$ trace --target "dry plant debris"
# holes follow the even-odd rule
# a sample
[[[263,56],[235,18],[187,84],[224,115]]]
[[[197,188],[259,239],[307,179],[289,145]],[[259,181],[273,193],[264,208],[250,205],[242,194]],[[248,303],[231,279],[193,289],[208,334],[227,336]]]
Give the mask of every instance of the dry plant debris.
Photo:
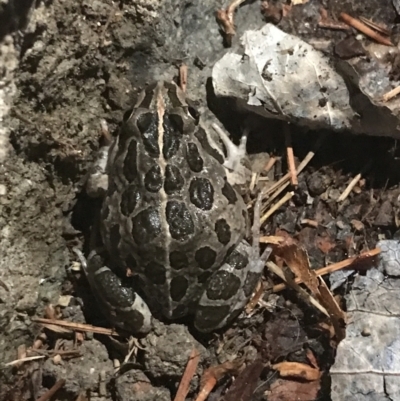
[[[337,340],[339,343],[345,336],[344,325],[346,318],[345,314],[337,303],[332,293],[331,293],[322,279],[318,277],[314,270],[310,268],[307,252],[302,246],[296,243],[288,236],[282,243],[274,246],[274,254],[282,259],[296,277],[300,278],[313,295],[318,301],[327,311],[334,327]],[[291,280],[292,279],[285,274],[286,280]]]
[[[371,264],[374,258],[379,255],[381,251],[378,247],[370,251],[364,252],[357,256],[349,258],[337,263],[335,263],[326,267],[315,270],[315,274],[318,276],[322,276],[340,270],[347,268],[356,269],[359,267],[362,269],[365,269],[365,265]],[[284,290],[287,284],[283,283],[273,286],[272,291],[277,292]],[[265,242],[271,244],[270,237],[261,238],[261,242]],[[302,283],[302,278],[298,277],[293,281],[298,284]],[[276,240],[275,244],[278,243]]]
[[[352,29],[349,26],[342,22],[334,20],[329,17],[328,12],[325,8],[321,7],[320,10],[320,19],[318,22],[318,26],[321,28],[331,29],[338,30],[348,30]]]
[[[221,401],[251,401],[253,395],[258,383],[258,380],[262,371],[264,368],[264,362],[260,359],[256,359],[242,370],[236,378],[232,385],[227,391]]]
[[[187,395],[189,391],[191,381],[196,372],[197,367],[200,359],[200,355],[197,349],[193,349],[184,373],[181,379],[174,401],[185,401]]]
[[[220,9],[216,11],[216,17],[217,21],[220,25],[225,35],[226,44],[230,47],[232,44],[232,39],[236,34],[233,17],[235,10],[246,0],[233,0],[229,6],[224,10]]]
[[[394,46],[392,42],[387,38],[383,36],[369,27],[364,23],[358,19],[354,18],[347,14],[343,12],[340,15],[340,17],[344,22],[363,33],[367,36],[379,43],[388,46]]]
[[[208,368],[203,374],[200,384],[200,391],[195,401],[202,401],[206,400],[209,395],[214,388],[218,381],[226,375],[231,374],[235,375],[239,373],[243,365],[243,361],[239,359],[232,361],[228,361],[222,364]]]

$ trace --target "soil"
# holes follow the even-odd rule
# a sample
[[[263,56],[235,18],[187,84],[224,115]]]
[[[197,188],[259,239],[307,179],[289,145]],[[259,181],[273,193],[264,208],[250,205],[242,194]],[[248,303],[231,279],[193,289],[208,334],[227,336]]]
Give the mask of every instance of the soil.
[[[0,140],[0,360],[5,363],[16,359],[21,346],[30,347],[43,328],[31,319],[43,315],[50,305],[60,305],[60,295],[67,295],[69,302],[54,311],[67,320],[103,326],[107,325],[94,303],[84,276],[74,271],[75,255],[71,250],[75,245],[82,248],[92,221],[95,202],[84,195],[83,182],[101,144],[101,121],[105,120],[111,133],[116,134],[124,112],[131,106],[139,90],[156,79],[177,79],[177,68],[183,61],[189,68],[188,93],[201,111],[208,105],[233,136],[238,135],[244,118],[233,110],[229,101],[215,99],[212,95],[210,79],[212,65],[227,51],[214,16],[215,10],[226,5],[224,1],[139,0],[116,3],[109,1],[10,1],[0,11],[2,43],[0,53],[2,65],[0,90],[3,98]],[[322,317],[288,291],[277,299],[273,314],[266,309],[240,321],[226,331],[208,337],[193,335],[184,324],[158,325],[152,335],[142,340],[136,360],[124,365],[123,374],[114,377],[113,359],[124,359],[128,344],[118,344],[105,336],[89,335],[79,340],[72,332],[60,333],[48,330],[44,342],[50,351],[56,346],[74,353],[57,362],[50,355],[19,367],[8,367],[0,370],[0,400],[36,399],[61,378],[67,381],[56,398],[72,400],[89,390],[96,399],[171,400],[193,347],[201,352],[201,364],[190,391],[193,396],[203,369],[239,356],[250,363],[259,357],[272,362],[280,358],[304,361],[303,345],[307,343],[316,355],[321,370],[328,371],[334,356],[328,336],[315,328]],[[327,137],[301,179],[292,202],[279,210],[263,229],[269,233],[285,232],[301,241],[308,250],[312,267],[320,267],[374,247],[378,238],[398,238],[397,222],[400,170],[396,142],[389,138],[353,136],[349,133],[307,132],[295,129],[293,136],[294,153],[300,161],[322,134]],[[285,173],[285,151],[280,122],[260,120],[254,116],[248,147],[249,153],[266,152],[284,157],[275,169],[274,179]],[[237,38],[247,29],[260,27],[264,23],[258,1],[245,3],[236,16]],[[361,172],[364,180],[340,207],[336,200],[351,178]],[[304,18],[317,18],[317,1],[310,1],[308,11],[285,22],[282,28],[290,32],[294,23]],[[252,399],[261,399],[273,374],[267,370],[260,375],[261,383]],[[311,37],[308,29],[297,29],[292,32],[304,38]],[[319,399],[330,399],[328,380]],[[318,227],[304,226],[303,219],[318,220]],[[328,38],[339,39],[347,34],[335,32]],[[229,384],[223,381],[219,391]],[[266,123],[270,135],[265,135]]]

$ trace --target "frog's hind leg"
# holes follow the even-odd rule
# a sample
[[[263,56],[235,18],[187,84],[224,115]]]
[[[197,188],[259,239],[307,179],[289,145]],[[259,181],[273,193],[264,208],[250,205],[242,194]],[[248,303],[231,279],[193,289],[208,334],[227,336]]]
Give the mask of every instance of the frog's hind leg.
[[[244,239],[229,256],[219,270],[215,272],[209,281],[206,289],[200,299],[196,313],[195,320],[195,327],[202,332],[209,332],[220,328],[226,325],[242,311],[252,294],[262,274],[265,263],[273,249],[268,246],[260,257],[259,239],[260,235],[260,221],[261,195],[259,195],[254,208],[254,221],[252,229],[252,247]]]
[[[109,268],[104,265],[103,258],[99,252],[95,250],[90,253],[87,262],[80,250],[74,249],[80,260],[93,292],[101,307],[104,314],[114,326],[118,327],[131,333],[139,333],[144,334],[150,331],[151,325],[151,313],[148,307],[141,297],[130,288],[123,285],[121,279]]]

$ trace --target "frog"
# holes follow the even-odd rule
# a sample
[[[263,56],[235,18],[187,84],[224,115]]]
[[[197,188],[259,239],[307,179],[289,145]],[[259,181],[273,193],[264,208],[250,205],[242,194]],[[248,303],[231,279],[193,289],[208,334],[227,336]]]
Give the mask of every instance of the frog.
[[[266,252],[260,257],[259,240],[259,198],[254,212],[253,245],[246,240],[249,229],[248,211],[242,196],[229,182],[226,166],[235,165],[245,151],[244,140],[238,148],[223,134],[219,144],[205,130],[197,113],[189,104],[183,91],[174,82],[157,81],[143,89],[134,107],[125,113],[118,135],[99,151],[101,156],[91,177],[92,182],[102,182],[89,187],[103,189],[102,202],[97,221],[93,228],[94,240],[84,269],[93,292],[110,323],[121,329],[138,334],[144,334],[151,330],[153,317],[172,321],[192,316],[194,326],[199,332],[208,333],[224,327],[241,313],[260,279],[266,259]],[[221,149],[220,142],[225,146],[225,154]]]

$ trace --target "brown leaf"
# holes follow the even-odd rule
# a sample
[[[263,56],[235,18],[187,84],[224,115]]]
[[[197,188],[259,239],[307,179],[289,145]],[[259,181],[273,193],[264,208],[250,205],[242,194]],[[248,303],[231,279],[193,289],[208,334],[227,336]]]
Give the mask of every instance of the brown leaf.
[[[290,237],[286,237],[284,242],[274,247],[274,249],[277,255],[282,258],[296,277],[300,278],[318,301],[328,312],[333,324],[338,342],[340,342],[345,336],[344,324],[345,320],[345,314],[335,300],[332,294],[327,287],[324,281],[316,275],[315,271],[311,269],[307,253],[303,246],[296,244]]]
[[[282,362],[272,366],[273,369],[278,370],[281,376],[284,377],[300,378],[300,379],[308,381],[312,381],[319,380],[321,376],[321,373],[319,369],[310,366],[302,363],[294,362]]]
[[[264,365],[261,359],[256,359],[253,363],[249,365],[241,372],[227,392],[221,401],[250,401],[255,390],[258,382],[259,377],[264,367]]]
[[[336,246],[335,242],[328,236],[326,235],[324,236],[318,236],[316,240],[316,245],[324,254],[328,254],[330,251],[336,247]]]
[[[320,388],[320,384],[319,381],[305,382],[299,382],[279,379],[272,385],[270,390],[267,395],[268,401],[305,401],[316,400],[318,392]]]

